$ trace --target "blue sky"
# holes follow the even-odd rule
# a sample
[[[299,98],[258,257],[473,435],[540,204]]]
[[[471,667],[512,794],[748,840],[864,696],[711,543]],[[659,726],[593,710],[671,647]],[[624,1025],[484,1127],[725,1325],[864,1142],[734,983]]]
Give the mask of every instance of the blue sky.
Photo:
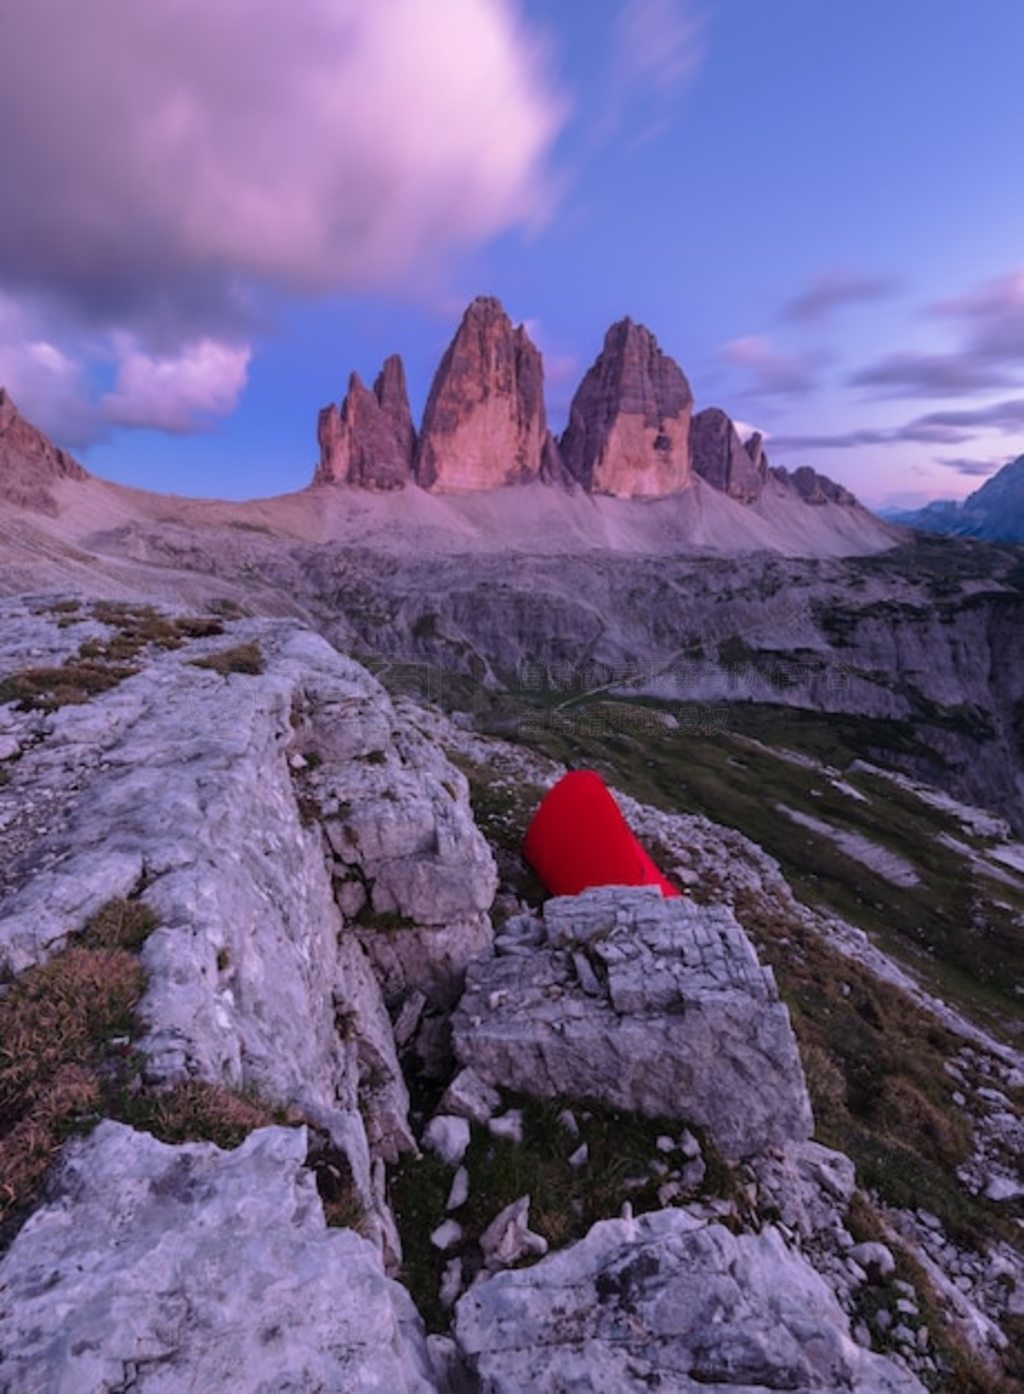
[[[0,376],[23,407],[102,475],[149,488],[241,498],[304,486],[314,466],[316,410],[341,394],[352,367],[371,379],[387,352],[403,353],[416,415],[463,306],[475,293],[497,294],[545,351],[550,416],[556,428],[609,323],[625,314],[648,324],[690,377],[696,399],[766,431],[775,463],[816,465],[876,505],[964,495],[1024,446],[1024,104],[1019,100],[1024,11],[1020,0],[398,0],[296,0],[288,31],[271,0],[153,0],[126,23],[126,0],[97,0],[84,18],[74,0],[40,0],[37,22],[12,10],[0,54],[0,181],[15,192],[0,237]]]

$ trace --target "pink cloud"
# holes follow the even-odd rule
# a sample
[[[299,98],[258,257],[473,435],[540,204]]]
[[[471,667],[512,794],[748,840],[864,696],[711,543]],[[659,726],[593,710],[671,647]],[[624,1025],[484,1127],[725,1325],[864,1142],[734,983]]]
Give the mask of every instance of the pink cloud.
[[[251,351],[247,346],[237,347],[205,339],[186,346],[178,355],[156,358],[125,344],[114,390],[103,397],[101,407],[105,418],[116,425],[152,428],[179,434],[205,429],[215,419],[233,411],[246,384]]]
[[[4,9],[3,48],[18,57],[0,85],[0,129],[19,132],[17,140],[0,142],[0,185],[4,190],[4,216],[0,223],[0,281],[43,288],[94,321],[136,328],[190,321],[190,332],[211,332],[211,315],[237,315],[246,282],[309,293],[390,283],[457,250],[544,216],[550,195],[544,160],[565,114],[547,74],[545,55],[509,0],[276,0],[89,0],[48,0]]]
[[[751,396],[778,397],[807,395],[817,386],[818,378],[817,364],[821,358],[819,354],[816,361],[808,355],[790,354],[777,349],[767,338],[760,336],[746,336],[731,341],[724,346],[721,356],[729,363],[743,370],[749,379]]]

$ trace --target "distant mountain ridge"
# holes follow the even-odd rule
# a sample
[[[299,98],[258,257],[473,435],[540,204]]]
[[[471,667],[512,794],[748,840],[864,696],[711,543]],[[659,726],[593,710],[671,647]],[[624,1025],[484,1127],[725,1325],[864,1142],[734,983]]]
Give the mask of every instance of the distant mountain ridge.
[[[1008,463],[963,501],[937,501],[917,510],[891,515],[891,520],[901,525],[935,533],[993,541],[1024,542],[1024,454]]]
[[[668,556],[693,551],[735,556],[756,552],[821,558],[872,554],[898,545],[900,532],[863,508],[849,491],[806,466],[793,471],[771,466],[759,433],[743,442],[731,417],[716,407],[696,412],[687,379],[646,328],[626,318],[608,329],[601,352],[576,391],[565,433],[557,440],[546,423],[542,358],[523,325],[514,326],[498,301],[484,296],[471,303],[435,375],[420,430],[412,420],[402,359],[390,355],[370,388],[353,373],[344,401],[319,413],[320,461],[310,485],[292,494],[245,501],[192,499],[126,487],[91,475],[22,416],[6,393],[0,393],[0,505],[0,533],[21,556],[68,544],[123,546],[132,533],[174,526],[196,531],[258,529],[273,538],[364,547],[380,552],[581,554],[589,552]],[[27,542],[26,527],[45,531],[50,540]]]
[[[858,505],[852,493],[806,466],[792,472],[770,466],[759,432],[743,443],[730,416],[715,406],[694,414],[694,396],[684,372],[661,349],[651,331],[627,317],[608,328],[601,351],[575,392],[566,429],[557,440],[548,427],[544,400],[542,356],[522,324],[515,327],[498,299],[480,296],[470,304],[435,374],[419,434],[413,427],[401,358],[388,357],[371,393],[353,373],[344,400],[321,410],[318,431],[321,458],[312,483],[388,491],[414,484],[436,493],[476,492],[536,481],[620,499],[662,499],[691,488],[697,478],[744,505],[757,502],[772,479],[807,505]]]

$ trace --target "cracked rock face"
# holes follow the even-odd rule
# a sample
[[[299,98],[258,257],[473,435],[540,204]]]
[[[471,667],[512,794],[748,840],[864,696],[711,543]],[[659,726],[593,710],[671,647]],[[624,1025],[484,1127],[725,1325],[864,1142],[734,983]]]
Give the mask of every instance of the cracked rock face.
[[[620,1394],[661,1389],[678,1394],[701,1394],[705,1391],[815,1390],[856,1394],[924,1394],[916,1378],[891,1361],[860,1348],[850,1337],[847,1319],[822,1278],[771,1229],[737,1237],[721,1225],[702,1223],[680,1210],[664,1210],[635,1219],[599,1222],[582,1241],[526,1269],[501,1273],[475,1285],[458,1302],[455,1332],[469,1387],[493,1394],[561,1394],[568,1390],[613,1390]]]
[[[61,479],[84,481],[89,478],[87,472],[65,451],[54,446],[44,434],[22,417],[8,393],[0,386],[0,501],[35,512],[56,516],[57,505],[49,486]]]
[[[657,498],[682,490],[691,482],[690,427],[693,399],[688,381],[674,361],[662,353],[651,331],[627,318],[608,329],[602,351],[574,395],[567,429],[561,440],[561,453],[567,470],[587,491],[625,498]]]
[[[403,365],[400,357],[392,355],[385,362],[372,390],[366,388],[356,373],[351,376],[346,396],[340,408],[332,404],[321,412],[318,427],[321,461],[314,478],[314,484],[346,483],[368,489],[385,490],[403,488],[411,479],[416,437],[409,406]]]
[[[401,1394],[428,1394],[436,1389],[418,1316],[406,1291],[385,1276],[375,1249],[351,1230],[327,1229],[312,1173],[305,1169],[306,1129],[260,1129],[231,1153],[206,1143],[172,1147],[117,1123],[103,1122],[88,1139],[68,1146],[51,1202],[31,1216],[0,1264],[0,1392],[65,1390],[85,1394],[131,1389],[144,1394],[177,1394],[186,1389]]]
[[[809,1137],[814,1123],[795,1040],[770,970],[760,967],[751,944],[728,909],[697,907],[685,899],[663,900],[654,888],[606,887],[552,900],[545,905],[546,944],[470,966],[466,991],[452,1023],[457,1057],[488,1083],[538,1096],[597,1100],[619,1108],[686,1119],[705,1127],[724,1157],[732,1161]]]
[[[538,479],[544,462],[546,474],[556,467],[546,423],[541,355],[522,326],[514,327],[498,300],[482,296],[471,303],[438,369],[426,407],[416,461],[416,478],[422,486],[439,492],[487,489]]]
[[[696,414],[692,420],[690,441],[692,461],[695,472],[717,489],[742,502],[749,503],[756,501],[762,493],[765,475],[761,466],[761,436],[752,437],[751,450],[744,446],[731,419],[720,408],[708,408]]]
[[[372,1181],[371,1156],[391,1161],[414,1146],[407,1119],[408,1096],[374,959],[390,942],[386,930],[349,924],[338,908],[330,849],[317,822],[299,809],[313,791],[289,762],[308,741],[318,747],[322,775],[319,789],[348,790],[365,844],[360,868],[376,904],[411,917],[402,939],[400,996],[410,980],[457,981],[468,957],[490,952],[489,905],[495,872],[489,852],[472,822],[464,779],[435,747],[399,719],[386,694],[365,670],[292,622],[245,621],[215,639],[145,654],[137,673],[87,702],[44,714],[5,709],[21,754],[0,797],[0,863],[8,877],[0,921],[0,957],[16,972],[48,957],[110,899],[132,895],[140,886],[159,923],[141,950],[148,986],[138,1014],[147,1077],[166,1084],[193,1077],[302,1108],[346,1153],[361,1197],[389,1228],[380,1189]],[[42,607],[3,606],[1,634],[13,634],[11,656],[0,639],[0,676],[19,670],[32,648],[49,652],[58,635],[74,651],[76,627],[61,629]],[[259,644],[263,673],[222,675],[194,666],[192,659],[243,642]]]

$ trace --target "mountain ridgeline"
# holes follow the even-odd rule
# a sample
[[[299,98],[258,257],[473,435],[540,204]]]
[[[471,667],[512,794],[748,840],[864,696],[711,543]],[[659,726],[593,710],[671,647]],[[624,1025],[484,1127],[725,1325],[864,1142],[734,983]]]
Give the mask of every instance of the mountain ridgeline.
[[[963,501],[936,501],[919,510],[897,515],[894,522],[927,532],[999,542],[1024,542],[1024,454],[1007,464]]]
[[[401,359],[388,357],[371,391],[353,373],[343,402],[323,408],[319,420],[320,462],[313,481],[317,485],[345,484],[384,492],[413,484],[438,493],[474,492],[536,481],[566,489],[626,499],[660,499],[688,489],[697,477],[741,503],[757,502],[770,478],[807,504],[857,504],[851,493],[806,466],[792,472],[770,465],[759,433],[742,442],[733,421],[718,407],[695,413],[693,393],[681,368],[661,350],[651,331],[626,317],[608,329],[601,352],[575,392],[565,433],[557,440],[548,427],[544,397],[542,356],[522,325],[514,326],[498,300],[481,296],[471,303],[435,374],[419,434],[413,426]]]

